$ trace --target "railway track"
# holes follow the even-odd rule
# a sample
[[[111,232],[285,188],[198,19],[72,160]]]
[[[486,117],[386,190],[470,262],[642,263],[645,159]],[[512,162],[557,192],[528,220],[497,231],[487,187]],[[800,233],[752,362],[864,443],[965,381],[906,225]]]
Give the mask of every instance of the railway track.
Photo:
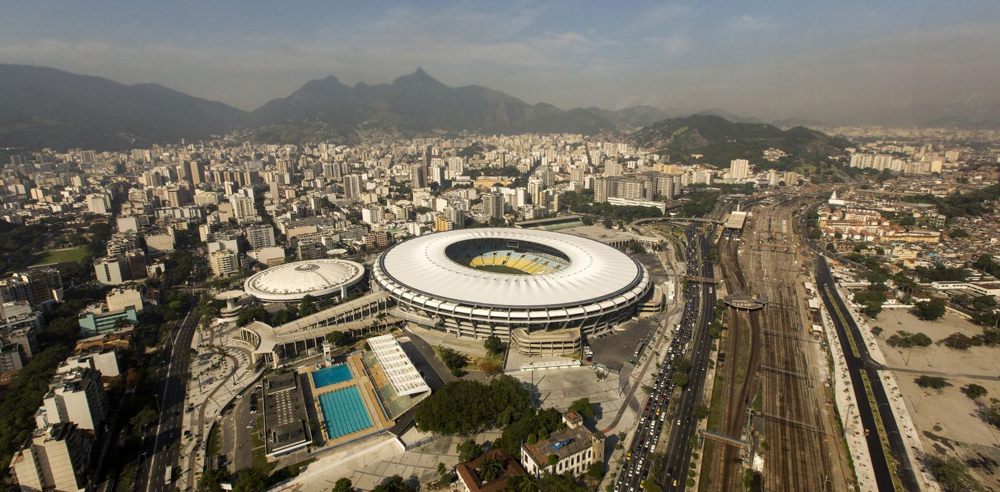
[[[758,295],[766,295],[769,304],[755,313],[759,322],[753,329],[758,332],[763,328],[783,336],[770,336],[763,339],[760,364],[777,370],[761,371],[759,379],[763,396],[762,413],[778,418],[758,419],[754,421],[762,441],[757,451],[764,457],[763,480],[764,490],[772,491],[803,490],[820,491],[833,489],[829,470],[833,468],[827,449],[819,407],[826,400],[812,382],[812,378],[803,378],[797,375],[811,373],[800,338],[805,334],[802,325],[799,300],[795,287],[798,278],[788,264],[792,258],[787,252],[792,246],[786,225],[792,221],[789,208],[780,206],[759,211],[753,227],[756,234],[752,245],[746,245],[743,261],[749,274],[748,289]],[[766,243],[771,247],[755,248],[756,242]]]
[[[760,320],[756,312],[747,312],[728,309],[726,315],[729,322],[726,344],[726,360],[724,364],[724,377],[725,393],[722,401],[724,409],[719,431],[732,437],[742,437],[759,367],[761,336]],[[716,456],[711,465],[718,473],[713,475],[718,478],[711,483],[708,489],[724,491],[735,490],[741,486],[743,477],[737,464],[741,458],[740,450],[731,446],[718,445]],[[729,293],[738,291],[749,293],[747,282],[738,258],[739,242],[725,241],[719,245],[720,263]]]

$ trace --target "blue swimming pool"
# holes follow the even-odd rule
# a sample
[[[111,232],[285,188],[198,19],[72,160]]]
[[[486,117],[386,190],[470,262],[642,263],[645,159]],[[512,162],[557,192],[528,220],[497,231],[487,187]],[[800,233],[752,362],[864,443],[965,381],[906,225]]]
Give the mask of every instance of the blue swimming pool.
[[[372,422],[363,402],[357,386],[349,386],[341,389],[320,395],[319,400],[323,415],[323,419],[330,439],[334,439],[372,426]]]
[[[347,381],[353,378],[348,366],[342,363],[325,368],[312,372],[312,375],[315,386],[319,388]]]

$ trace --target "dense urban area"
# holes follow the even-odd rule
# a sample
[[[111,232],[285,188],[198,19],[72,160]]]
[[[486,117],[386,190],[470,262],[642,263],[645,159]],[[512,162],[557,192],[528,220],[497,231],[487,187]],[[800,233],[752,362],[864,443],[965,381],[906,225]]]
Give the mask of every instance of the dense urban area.
[[[826,128],[823,156],[763,139],[684,152],[663,137],[676,129],[655,125],[629,134],[558,134],[382,136],[355,143],[266,144],[242,134],[118,151],[3,149],[0,305],[0,442],[6,483],[24,490],[468,490],[563,491],[586,490],[985,490],[999,487],[1000,384],[995,363],[1000,337],[1000,231],[997,134],[987,131]],[[687,124],[751,128],[716,117],[699,117]]]

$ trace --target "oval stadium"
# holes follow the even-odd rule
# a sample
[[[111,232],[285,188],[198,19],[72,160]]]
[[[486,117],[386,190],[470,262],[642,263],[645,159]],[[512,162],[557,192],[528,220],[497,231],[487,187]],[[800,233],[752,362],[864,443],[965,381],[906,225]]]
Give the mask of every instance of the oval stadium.
[[[245,281],[244,288],[246,293],[262,301],[269,302],[299,302],[307,295],[317,298],[338,295],[342,298],[346,297],[346,293],[363,279],[366,269],[360,264],[352,261],[336,259],[316,259],[288,263],[272,267],[255,274]]]
[[[383,289],[392,297],[400,312],[412,321],[464,336],[484,337],[493,334],[516,341],[520,352],[556,351],[578,347],[580,335],[601,335],[618,323],[636,315],[652,291],[652,283],[645,267],[617,249],[593,240],[560,233],[523,229],[488,228],[451,231],[422,236],[393,246],[378,257],[372,268],[373,287]]]

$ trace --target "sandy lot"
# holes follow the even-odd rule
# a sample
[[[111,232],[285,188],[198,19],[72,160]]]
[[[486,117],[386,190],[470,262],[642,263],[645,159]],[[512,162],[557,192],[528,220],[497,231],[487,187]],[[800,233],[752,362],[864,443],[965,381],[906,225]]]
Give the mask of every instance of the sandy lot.
[[[1000,398],[1000,381],[996,380],[1000,373],[1000,347],[974,347],[964,351],[955,350],[936,343],[926,348],[901,349],[888,346],[884,341],[891,335],[901,330],[926,333],[935,343],[957,331],[971,337],[982,332],[980,327],[951,312],[939,320],[931,322],[919,320],[905,310],[886,310],[870,325],[883,327],[884,331],[878,338],[880,347],[899,384],[900,391],[920,436],[925,451],[957,456],[969,463],[981,482],[991,489],[1000,485],[1000,430],[982,421],[977,414],[978,404],[960,391],[962,387],[972,383],[985,387],[989,393],[982,400],[988,404],[990,398]],[[946,378],[951,385],[941,390],[922,389],[913,381],[923,373]]]
[[[920,320],[903,309],[892,309],[882,311],[877,321],[868,321],[871,326],[880,326],[885,330],[879,337],[880,346],[886,357],[887,363],[891,367],[993,377],[1000,376],[1000,347],[974,347],[964,351],[951,349],[936,342],[956,332],[971,336],[982,333],[982,328],[949,311],[942,319],[930,322]],[[893,348],[884,343],[886,339],[901,330],[913,333],[922,332],[930,337],[936,344],[924,348]]]

